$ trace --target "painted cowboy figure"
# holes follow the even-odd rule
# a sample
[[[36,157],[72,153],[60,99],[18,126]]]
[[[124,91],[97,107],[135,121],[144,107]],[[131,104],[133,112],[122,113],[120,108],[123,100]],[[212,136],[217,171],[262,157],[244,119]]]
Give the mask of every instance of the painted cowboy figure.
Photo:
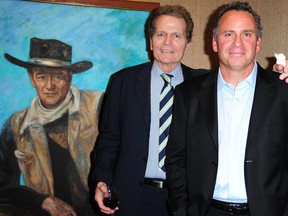
[[[89,70],[93,66],[92,62],[84,61],[76,63],[71,63],[72,53],[72,47],[58,40],[51,39],[45,40],[37,38],[32,38],[30,44],[30,58],[28,62],[22,61],[6,53],[5,58],[12,63],[27,69],[30,80],[37,92],[37,96],[32,101],[30,107],[13,114],[3,127],[0,139],[0,211],[2,206],[17,208],[28,211],[32,215],[93,215],[93,210],[89,204],[89,195],[87,181],[90,165],[90,154],[98,134],[98,123],[102,92],[78,90],[75,86],[71,85],[73,75]]]

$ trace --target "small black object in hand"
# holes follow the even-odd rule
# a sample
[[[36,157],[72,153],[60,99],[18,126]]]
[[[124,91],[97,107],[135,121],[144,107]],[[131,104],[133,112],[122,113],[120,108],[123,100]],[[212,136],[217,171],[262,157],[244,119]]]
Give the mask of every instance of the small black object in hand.
[[[113,210],[119,205],[119,201],[116,199],[111,198],[107,197],[109,198],[104,198],[103,202],[106,207],[108,207]]]

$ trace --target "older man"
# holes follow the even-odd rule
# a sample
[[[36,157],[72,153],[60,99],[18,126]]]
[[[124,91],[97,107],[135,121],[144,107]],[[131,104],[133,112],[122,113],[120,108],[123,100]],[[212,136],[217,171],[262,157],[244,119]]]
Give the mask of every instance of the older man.
[[[38,96],[34,98],[29,108],[13,114],[4,126],[0,140],[0,204],[27,210],[31,215],[43,215],[47,212],[51,215],[93,215],[93,211],[89,204],[87,181],[90,164],[89,155],[94,145],[98,132],[98,117],[102,93],[95,91],[82,91],[71,85],[73,74],[84,72],[92,67],[92,62],[84,61],[72,64],[72,47],[60,41],[52,39],[45,40],[32,37],[30,45],[30,58],[27,63],[5,53],[6,59],[12,63],[27,69],[32,84],[35,88]]]

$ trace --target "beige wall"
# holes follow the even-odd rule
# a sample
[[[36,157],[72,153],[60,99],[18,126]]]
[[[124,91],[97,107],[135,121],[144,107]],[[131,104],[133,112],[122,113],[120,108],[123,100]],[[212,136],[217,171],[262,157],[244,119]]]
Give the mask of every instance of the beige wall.
[[[248,0],[249,3],[253,8],[261,17],[263,29],[262,47],[257,56],[257,61],[264,67],[269,67],[270,64],[275,62],[274,57],[274,52],[284,52],[288,57],[288,17],[287,13],[288,9],[288,0]],[[183,60],[183,63],[194,68],[210,68],[215,66],[210,62],[218,59],[213,56],[210,59],[207,51],[212,52],[211,47],[211,31],[207,31],[207,25],[209,17],[215,9],[224,4],[231,2],[231,0],[161,0],[157,1],[153,0],[143,0],[147,2],[157,2],[161,5],[168,4],[178,4],[184,6],[191,13],[194,24],[193,38],[189,48]],[[205,39],[204,35],[205,32],[209,32],[210,35]],[[143,1],[141,0],[133,0],[136,1]]]

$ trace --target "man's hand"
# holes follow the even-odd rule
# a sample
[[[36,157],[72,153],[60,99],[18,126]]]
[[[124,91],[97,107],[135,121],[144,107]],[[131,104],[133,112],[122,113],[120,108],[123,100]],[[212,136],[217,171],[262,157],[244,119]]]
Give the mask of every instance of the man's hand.
[[[97,202],[99,207],[101,211],[102,212],[109,215],[110,214],[115,214],[113,213],[120,208],[117,207],[113,210],[108,207],[105,206],[103,202],[104,198],[109,197],[108,189],[106,184],[103,182],[99,182],[96,187],[95,192],[95,197],[94,197],[96,202]]]
[[[281,73],[279,77],[281,80],[285,80],[286,83],[288,83],[288,59],[286,59],[286,66],[284,67],[283,65],[279,64],[274,64],[273,67],[273,71],[280,73]]]
[[[77,216],[77,215],[73,208],[61,200],[55,197],[48,197],[43,201],[42,205],[42,209],[46,210],[51,216]]]

